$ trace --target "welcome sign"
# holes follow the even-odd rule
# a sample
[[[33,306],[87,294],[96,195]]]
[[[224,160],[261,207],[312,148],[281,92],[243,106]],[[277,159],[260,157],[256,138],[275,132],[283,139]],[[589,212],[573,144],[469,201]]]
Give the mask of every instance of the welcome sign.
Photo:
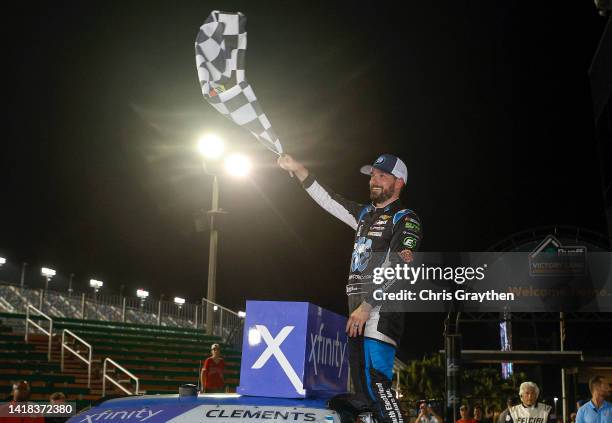
[[[347,337],[345,332],[346,318],[315,305],[304,302],[247,301],[243,343],[240,383],[238,393],[246,395],[295,398],[301,398],[309,396],[332,396],[346,391],[348,378],[348,358]]]

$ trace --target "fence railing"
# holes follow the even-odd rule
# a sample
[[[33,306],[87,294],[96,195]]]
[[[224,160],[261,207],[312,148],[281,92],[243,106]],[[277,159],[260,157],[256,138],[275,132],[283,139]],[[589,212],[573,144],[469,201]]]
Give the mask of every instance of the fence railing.
[[[203,298],[201,307],[202,311],[202,326],[206,326],[210,325],[211,329],[208,333],[222,338],[224,342],[241,351],[244,322],[244,318],[234,311]]]
[[[102,397],[106,397],[106,381],[109,381],[124,392],[129,395],[139,395],[139,381],[138,377],[137,377],[127,370],[111,359],[107,357],[103,362],[102,385]],[[133,393],[126,388],[121,385],[120,380],[118,381],[110,377],[107,373],[108,368],[106,363],[110,363],[116,369],[121,371],[131,379],[135,381],[135,390]]]
[[[18,286],[0,282],[0,296],[6,303],[3,308],[11,307],[14,313],[26,312],[29,305],[38,304],[37,310],[55,318],[71,318],[146,324],[174,327],[202,329],[209,333],[220,337],[226,343],[239,349],[242,343],[242,335],[243,319],[234,311],[205,299],[199,304],[188,303],[177,304],[172,301],[144,300],[116,295],[86,293],[76,294]],[[207,322],[211,327],[207,328]]]
[[[13,312],[14,312],[14,308],[5,298],[1,297],[0,298],[0,307],[4,310],[10,313]]]
[[[25,342],[28,343],[29,329],[30,325],[35,327],[48,336],[48,361],[51,361],[52,340],[53,334],[53,322],[52,318],[48,316],[44,313],[32,305],[28,305],[26,309],[25,334]],[[36,322],[30,318],[30,310],[32,310],[48,321],[49,321],[49,329],[47,330],[45,329]]]
[[[76,356],[87,365],[88,371],[88,388],[91,388],[91,378],[92,356],[93,351],[92,346],[74,333],[67,329],[63,329],[62,333],[61,348],[61,371],[64,372],[64,361],[65,355],[64,350],[67,350]],[[88,354],[87,358],[83,357],[78,351],[71,348],[68,344],[66,340],[66,335],[68,335],[77,341],[88,349]]]

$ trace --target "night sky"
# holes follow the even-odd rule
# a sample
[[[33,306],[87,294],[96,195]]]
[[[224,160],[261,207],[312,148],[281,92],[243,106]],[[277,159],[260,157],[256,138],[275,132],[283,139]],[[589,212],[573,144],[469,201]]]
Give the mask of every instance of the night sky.
[[[354,234],[346,225],[323,212],[286,173],[275,166],[275,157],[249,134],[221,116],[202,97],[195,67],[194,42],[198,29],[212,9],[244,12],[248,20],[247,77],[288,153],[301,160],[326,183],[350,199],[367,202],[367,179],[357,171],[385,151],[401,156],[407,164],[410,179],[402,201],[420,215],[424,230],[423,251],[482,251],[518,230],[564,223],[606,233],[600,177],[587,72],[605,23],[590,2],[559,3],[516,1],[441,1],[431,2],[386,3],[328,2],[190,2],[114,1],[61,2],[17,6],[4,19],[5,106],[0,171],[0,254],[10,262],[0,270],[0,280],[18,281],[21,261],[31,264],[26,284],[41,288],[40,265],[54,267],[59,273],[52,286],[65,290],[69,273],[75,273],[75,287],[86,290],[89,278],[103,279],[105,293],[118,293],[122,283],[131,295],[137,287],[148,288],[154,297],[179,295],[195,302],[205,294],[208,256],[208,232],[195,232],[194,213],[210,208],[211,180],[203,171],[195,145],[199,135],[215,131],[234,149],[248,154],[256,165],[249,180],[221,178],[221,207],[230,212],[220,233],[217,302],[241,310],[246,299],[309,301],[345,313],[344,289]],[[423,324],[411,317],[407,333],[422,332],[428,345],[442,346],[440,315]]]

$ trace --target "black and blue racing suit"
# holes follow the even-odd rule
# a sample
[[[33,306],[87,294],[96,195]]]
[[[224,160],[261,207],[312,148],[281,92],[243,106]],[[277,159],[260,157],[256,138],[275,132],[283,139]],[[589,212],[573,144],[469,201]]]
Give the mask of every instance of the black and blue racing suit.
[[[349,360],[352,378],[356,393],[368,395],[372,401],[381,421],[398,421],[399,408],[390,390],[395,349],[399,344],[403,329],[404,317],[401,313],[384,311],[384,305],[373,297],[373,292],[382,286],[373,283],[374,269],[411,261],[412,251],[416,251],[422,239],[421,223],[417,215],[411,210],[403,208],[399,199],[385,207],[377,208],[370,204],[362,204],[345,199],[317,181],[313,175],[309,175],[302,183],[308,194],[324,209],[348,225],[356,231],[346,290],[350,314],[364,301],[373,306],[369,319],[366,323],[363,335],[355,338],[349,338]],[[390,400],[392,404],[392,410],[385,410],[388,406]]]

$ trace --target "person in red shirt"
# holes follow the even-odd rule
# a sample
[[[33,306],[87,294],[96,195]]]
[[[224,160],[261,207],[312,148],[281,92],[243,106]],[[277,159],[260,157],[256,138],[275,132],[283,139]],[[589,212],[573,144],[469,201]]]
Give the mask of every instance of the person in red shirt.
[[[479,423],[474,419],[469,417],[469,406],[464,404],[465,405],[461,405],[460,410],[460,412],[461,418],[455,422],[458,423]]]
[[[13,384],[12,395],[13,400],[0,406],[0,423],[45,423],[44,417],[40,415],[21,413],[10,413],[10,406],[21,405],[27,405],[30,394],[30,387],[28,381],[20,381],[20,382]]]
[[[225,392],[224,370],[225,366],[224,359],[221,357],[219,344],[213,344],[211,347],[211,356],[204,361],[200,377],[204,393],[221,393]]]

